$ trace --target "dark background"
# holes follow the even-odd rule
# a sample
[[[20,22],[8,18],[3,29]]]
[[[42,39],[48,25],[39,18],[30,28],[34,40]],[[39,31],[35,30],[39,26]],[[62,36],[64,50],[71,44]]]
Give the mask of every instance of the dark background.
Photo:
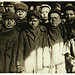
[[[51,6],[53,9],[55,5],[55,3],[59,3],[61,6],[61,10],[64,10],[64,6],[69,3],[72,3],[75,7],[75,1],[35,1],[37,2],[33,1],[25,1],[27,2],[23,1],[22,2],[27,4],[29,6],[27,7],[34,6],[35,9],[36,5],[47,4]]]

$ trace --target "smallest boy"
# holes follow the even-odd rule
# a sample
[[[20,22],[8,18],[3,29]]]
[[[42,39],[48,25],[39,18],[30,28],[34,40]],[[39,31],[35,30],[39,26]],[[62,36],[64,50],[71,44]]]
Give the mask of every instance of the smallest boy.
[[[50,12],[51,8],[50,6],[46,4],[42,4],[40,7],[41,19],[41,25],[43,25],[47,27],[48,27],[49,23],[48,18],[48,13]]]

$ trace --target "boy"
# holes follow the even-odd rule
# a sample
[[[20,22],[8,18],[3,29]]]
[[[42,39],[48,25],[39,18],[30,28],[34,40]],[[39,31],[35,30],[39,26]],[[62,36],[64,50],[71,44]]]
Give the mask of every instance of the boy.
[[[75,37],[75,9],[73,5],[69,3],[69,5],[68,3],[65,7],[65,12],[64,12],[66,20],[66,21],[64,25],[67,30],[68,38],[68,42],[67,43],[69,44],[67,44],[69,48],[70,52],[71,53],[67,55],[66,58],[66,68],[68,73],[73,73],[71,72],[74,71],[75,73],[75,69],[73,70],[71,69],[73,69],[74,65],[75,66],[72,62],[74,60],[75,63],[75,57],[74,59],[75,55],[75,46],[74,48],[75,44],[75,39],[74,41]]]
[[[52,74],[53,73],[66,73],[65,64],[65,54],[68,53],[70,52],[68,51],[66,51],[65,47],[66,49],[64,42],[65,44],[64,38],[65,40],[64,35],[66,37],[66,34],[64,30],[62,29],[64,29],[62,25],[61,24],[61,12],[58,10],[54,10],[56,9],[52,10],[53,11],[49,12],[49,20],[50,24],[49,27],[50,25],[49,30],[49,40],[51,52],[51,70],[50,68]],[[64,31],[64,34],[63,33]]]
[[[12,73],[10,72],[15,73],[17,71],[16,64],[17,51],[18,47],[18,38],[19,34],[16,30],[15,28],[16,24],[16,19],[18,18],[16,14],[11,12],[6,12],[3,14],[4,24],[2,30],[2,32],[0,38],[0,72],[3,73]]]
[[[20,61],[21,64],[23,62],[21,60],[23,59],[24,61],[25,73],[49,73],[49,69],[50,70],[48,66],[50,65],[50,63],[49,58],[50,60],[49,55],[49,51],[46,49],[44,52],[44,46],[46,45],[43,45],[47,42],[45,41],[46,37],[46,32],[47,34],[46,27],[44,26],[40,26],[39,21],[40,23],[39,19],[40,21],[40,13],[33,10],[31,11],[29,11],[27,17],[27,21],[29,26],[30,27],[23,32],[23,38],[24,38],[23,42],[21,38],[21,47],[23,43],[24,45],[23,51],[22,48],[19,52],[18,58],[19,56],[18,61]],[[20,70],[19,67],[18,69]],[[22,35],[21,36],[22,38]],[[22,56],[23,54],[23,57]]]
[[[21,31],[25,30],[27,27],[26,18],[28,10],[28,6],[26,4],[22,3],[19,3],[15,4],[15,9],[16,13],[18,16],[19,17],[17,21],[17,28]]]
[[[51,9],[51,7],[50,6],[46,4],[42,4],[40,7],[41,17],[41,25],[43,25],[47,27],[48,28],[49,23],[48,18],[48,14]]]

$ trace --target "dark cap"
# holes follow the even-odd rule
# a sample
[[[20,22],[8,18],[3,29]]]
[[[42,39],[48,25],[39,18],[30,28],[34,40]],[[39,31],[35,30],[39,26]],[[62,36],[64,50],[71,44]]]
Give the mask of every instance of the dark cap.
[[[70,3],[66,5],[65,8],[65,12],[67,10],[71,10],[75,11],[75,7]]]
[[[54,9],[50,11],[48,15],[49,16],[51,15],[49,14],[55,13],[59,14],[60,18],[61,16],[61,11],[57,9]]]
[[[24,3],[18,3],[16,4],[15,5],[15,10],[20,10],[18,9],[23,10],[27,12],[28,10],[28,6]]]
[[[30,10],[27,15],[28,19],[29,19],[31,15],[32,17],[32,15],[38,18],[40,18],[41,15],[39,14],[41,13],[35,10]]]
[[[3,19],[12,19],[17,20],[18,16],[16,14],[9,11],[7,13],[6,11],[3,15]]]

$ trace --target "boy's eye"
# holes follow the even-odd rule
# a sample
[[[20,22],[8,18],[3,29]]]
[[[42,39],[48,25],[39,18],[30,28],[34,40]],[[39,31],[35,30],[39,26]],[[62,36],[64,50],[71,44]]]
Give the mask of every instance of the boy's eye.
[[[74,14],[69,14],[72,16]]]
[[[45,12],[48,13],[48,11]]]
[[[24,11],[21,12],[24,13]]]

